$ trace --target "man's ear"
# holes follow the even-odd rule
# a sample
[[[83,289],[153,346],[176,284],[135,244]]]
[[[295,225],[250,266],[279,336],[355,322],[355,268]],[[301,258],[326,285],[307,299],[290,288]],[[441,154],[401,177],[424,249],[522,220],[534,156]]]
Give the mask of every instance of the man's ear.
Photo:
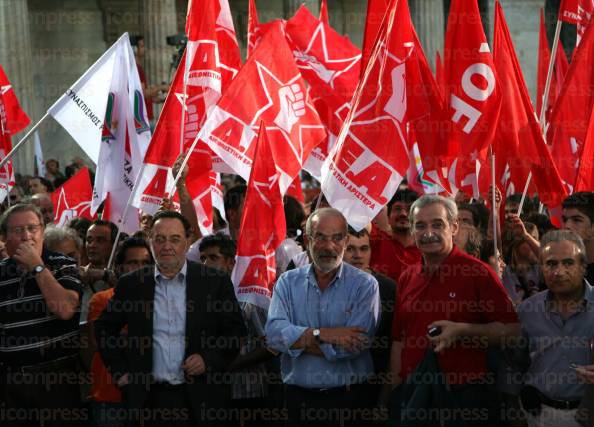
[[[451,222],[452,234],[454,236],[456,236],[459,230],[459,225],[458,220],[455,220]]]

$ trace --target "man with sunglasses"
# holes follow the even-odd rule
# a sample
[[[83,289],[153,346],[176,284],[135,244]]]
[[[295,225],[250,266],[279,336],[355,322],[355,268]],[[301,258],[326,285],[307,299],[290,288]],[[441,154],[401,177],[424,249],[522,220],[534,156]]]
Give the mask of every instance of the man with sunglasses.
[[[3,409],[0,413],[0,425],[73,425],[68,422],[83,418],[76,369],[79,347],[78,323],[79,319],[78,307],[82,288],[75,261],[64,255],[43,250],[44,223],[41,212],[33,204],[18,204],[8,209],[0,219],[0,237],[5,241],[8,258],[0,262],[0,381],[1,387],[0,402]]]
[[[306,225],[309,252],[313,261],[310,265],[289,271],[280,277],[275,287],[269,310],[266,331],[267,345],[281,354],[281,373],[283,382],[286,386],[286,399],[289,419],[288,426],[364,426],[371,418],[373,395],[365,382],[375,373],[369,348],[379,320],[380,302],[377,279],[359,269],[343,262],[348,232],[346,219],[338,210],[331,208],[322,208],[311,214]]]

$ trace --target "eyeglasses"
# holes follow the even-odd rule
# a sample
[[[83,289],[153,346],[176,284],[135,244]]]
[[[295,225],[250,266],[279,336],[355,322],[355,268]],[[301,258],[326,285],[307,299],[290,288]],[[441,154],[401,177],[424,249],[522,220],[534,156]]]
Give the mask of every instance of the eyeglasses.
[[[23,226],[19,226],[8,228],[8,232],[12,234],[18,235],[22,235],[26,232],[28,232],[32,234],[34,234],[41,230],[42,226],[42,224],[28,224],[30,225]]]
[[[343,241],[346,237],[346,234],[342,233],[339,233],[328,236],[321,233],[316,233],[315,235],[311,236],[309,236],[310,238],[311,239],[317,243],[326,242],[330,241],[334,243],[339,243]]]

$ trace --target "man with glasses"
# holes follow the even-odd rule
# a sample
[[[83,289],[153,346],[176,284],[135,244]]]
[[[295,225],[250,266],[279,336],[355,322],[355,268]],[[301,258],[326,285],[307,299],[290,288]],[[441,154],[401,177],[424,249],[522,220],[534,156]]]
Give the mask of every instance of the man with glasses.
[[[75,261],[63,255],[43,250],[44,223],[41,212],[32,204],[17,204],[6,211],[0,219],[0,234],[5,243],[9,258],[0,262],[0,368],[1,400],[0,424],[9,426],[18,425],[38,425],[53,426],[72,425],[68,422],[81,417],[79,381],[75,373],[79,347],[78,320],[78,307],[82,288]]]
[[[345,425],[362,426],[371,419],[371,408],[374,398],[365,382],[375,373],[369,348],[379,320],[380,304],[378,284],[374,277],[342,261],[347,244],[347,221],[337,209],[323,208],[311,214],[306,225],[309,252],[313,261],[310,265],[286,272],[279,279],[275,287],[269,310],[266,331],[268,346],[281,353],[281,372],[283,382],[286,386],[286,400],[288,407],[289,426],[340,426]]]

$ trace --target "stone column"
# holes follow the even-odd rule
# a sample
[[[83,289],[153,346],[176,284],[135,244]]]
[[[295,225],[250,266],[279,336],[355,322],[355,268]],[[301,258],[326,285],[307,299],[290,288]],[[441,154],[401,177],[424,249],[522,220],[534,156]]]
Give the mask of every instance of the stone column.
[[[317,17],[319,15],[319,11],[320,1],[318,0],[284,0],[284,8],[285,16],[288,20],[299,8],[301,4],[305,4],[313,15]]]
[[[367,10],[367,2],[358,0],[342,0],[343,16],[344,24],[343,31],[357,47],[361,47],[362,46]]]
[[[30,32],[29,14],[27,1],[19,0],[0,0],[0,61],[10,81],[22,107],[29,116],[33,124],[40,118],[34,96],[32,54]],[[15,171],[22,174],[33,174],[34,145],[32,140],[24,144],[14,159]],[[24,130],[11,139],[14,145],[23,136],[26,130]]]
[[[442,1],[430,0],[413,0],[409,2],[411,15],[417,32],[428,60],[434,70],[435,68],[435,56],[437,49],[443,56],[444,32],[444,10]]]
[[[150,84],[159,84],[164,81],[169,82],[172,54],[176,52],[174,47],[167,45],[165,37],[177,34],[177,25],[176,4],[175,0],[145,0],[141,3],[142,25],[142,31],[144,36],[146,49],[144,64],[142,64],[146,73]]]

